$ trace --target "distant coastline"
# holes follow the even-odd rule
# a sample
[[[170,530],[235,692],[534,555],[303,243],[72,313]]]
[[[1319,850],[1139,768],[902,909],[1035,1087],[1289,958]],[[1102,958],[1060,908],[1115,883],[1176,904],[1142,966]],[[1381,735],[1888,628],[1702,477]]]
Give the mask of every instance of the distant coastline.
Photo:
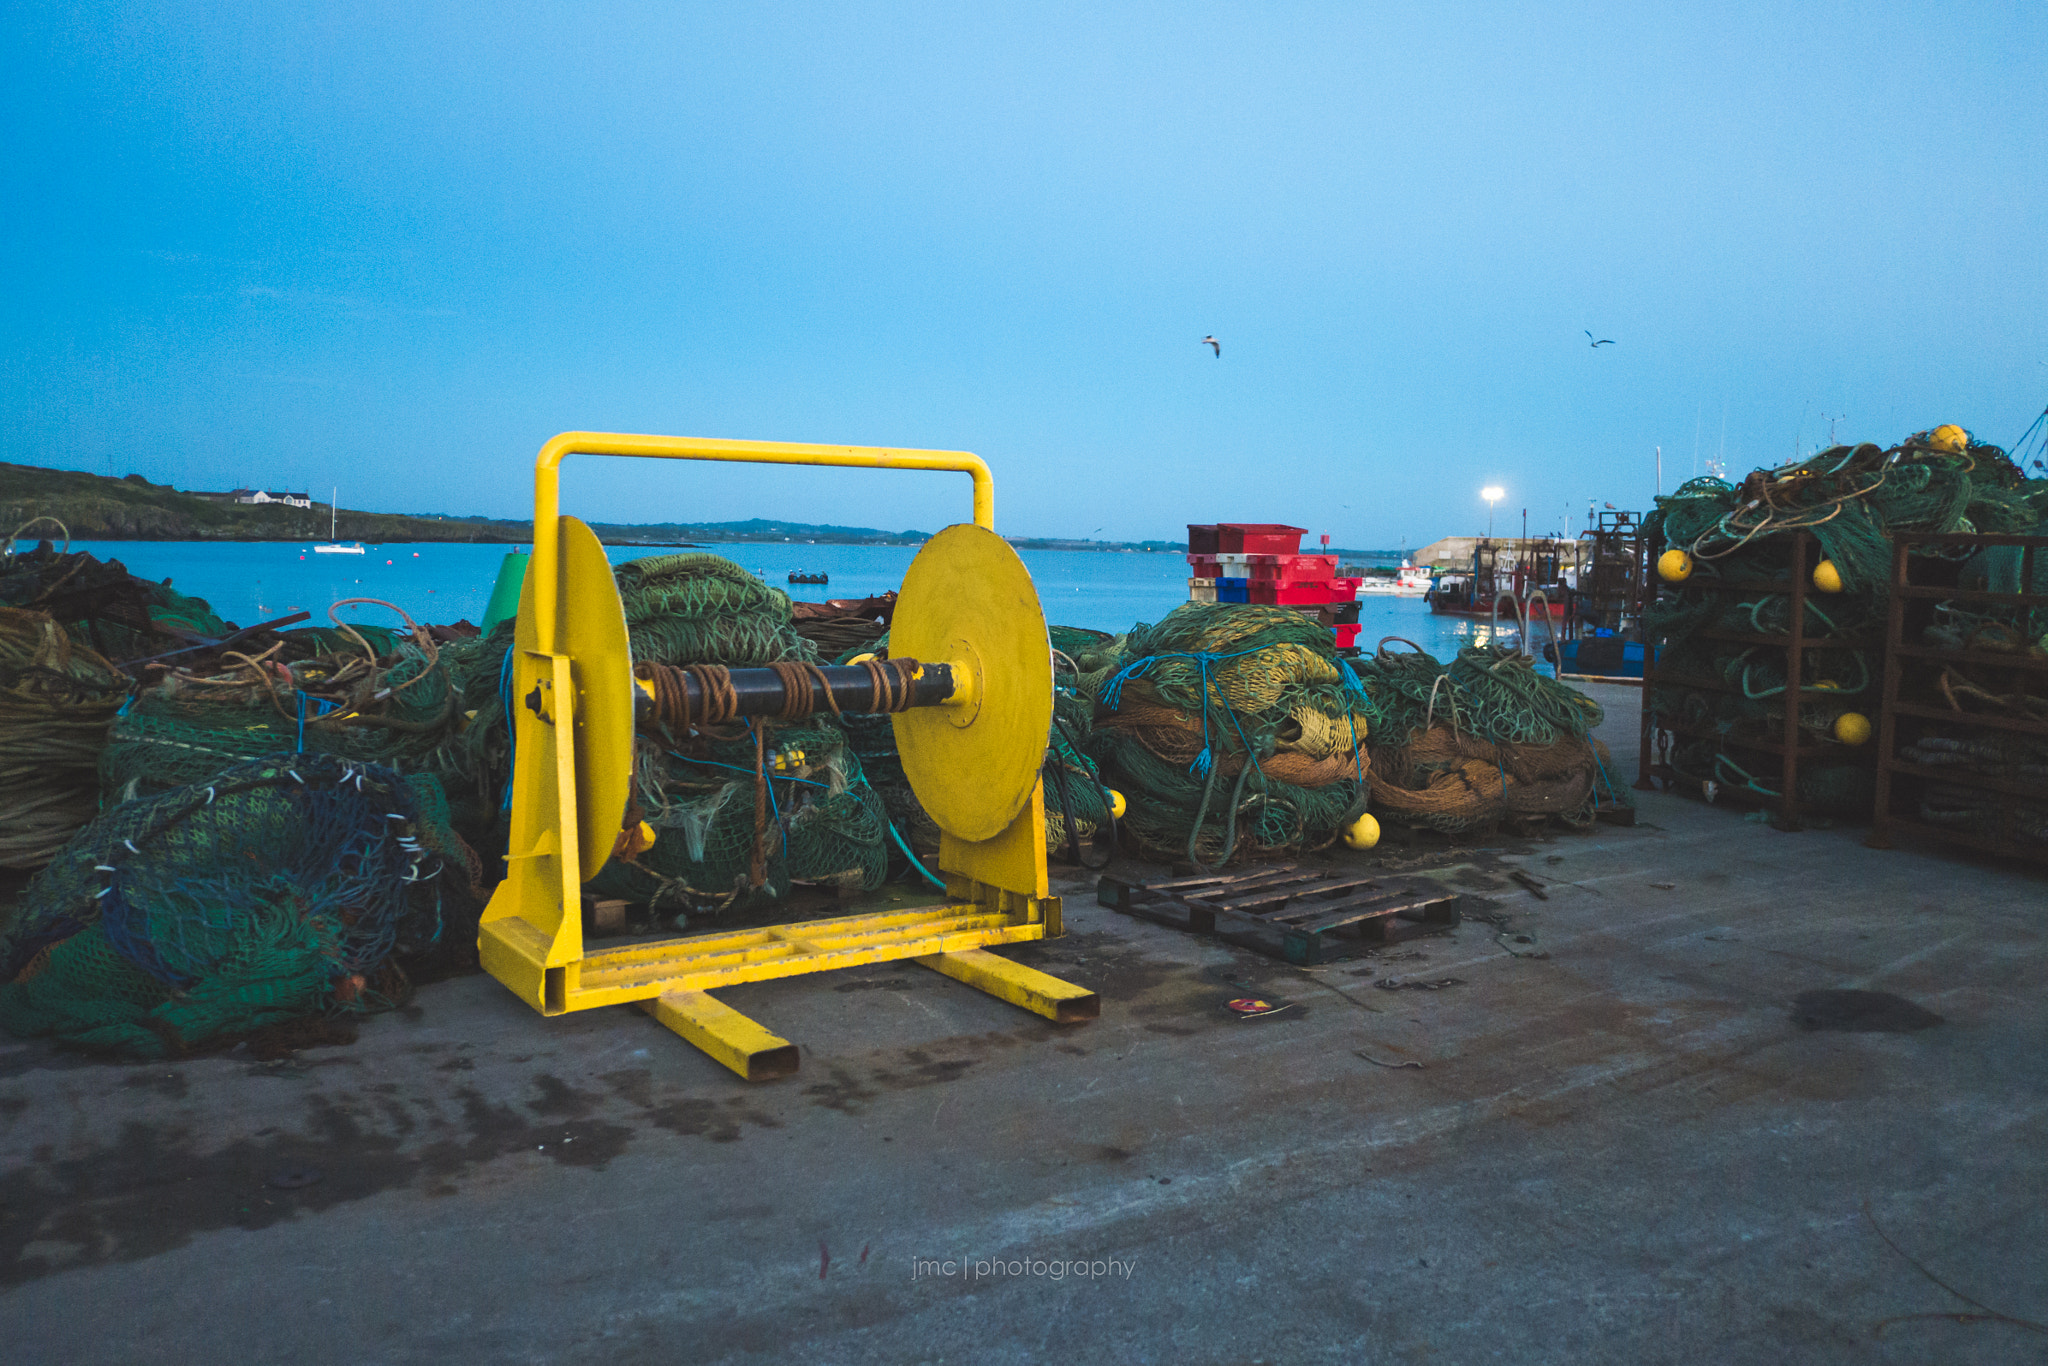
[[[89,473],[0,462],[0,530],[35,538],[62,539],[47,521],[28,526],[36,518],[56,518],[76,540],[136,542],[242,542],[321,543],[330,539],[330,503],[313,502],[310,507],[225,502],[154,483],[137,474],[118,479]],[[932,533],[757,519],[711,523],[591,524],[592,530],[609,545],[649,548],[700,549],[725,544],[777,543],[835,545],[917,546]],[[339,509],[332,514],[335,538],[381,545],[441,543],[530,544],[532,529],[530,521],[438,514],[406,515]],[[1182,555],[1187,549],[1183,540],[1108,541],[1051,537],[1007,537],[1016,549]],[[1325,552],[1361,560],[1396,559],[1400,552],[1332,549]]]

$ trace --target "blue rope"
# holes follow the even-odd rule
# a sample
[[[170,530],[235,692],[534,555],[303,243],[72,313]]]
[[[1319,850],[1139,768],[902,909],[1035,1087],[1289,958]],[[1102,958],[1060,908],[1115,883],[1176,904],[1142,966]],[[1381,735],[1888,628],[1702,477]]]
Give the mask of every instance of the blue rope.
[[[1104,683],[1098,693],[1101,703],[1113,710],[1119,709],[1122,685],[1126,680],[1146,676],[1155,664],[1167,659],[1188,659],[1197,662],[1202,689],[1201,704],[1203,720],[1203,748],[1189,768],[1195,777],[1205,776],[1213,762],[1209,714],[1210,671],[1215,663],[1259,653],[1267,646],[1248,650],[1223,654],[1207,652],[1172,652],[1144,657],[1121,668]],[[1252,762],[1255,753],[1233,711],[1231,719],[1245,745],[1248,762]]]
[[[935,877],[920,862],[897,830],[892,821],[885,821],[892,837],[914,868],[935,886],[944,892],[945,888],[943,881]]]
[[[499,697],[508,734],[508,774],[501,804],[501,811],[510,811],[512,803],[512,779],[510,775],[516,770],[516,728],[511,697],[515,647],[507,649],[503,659],[499,684]]]
[[[1619,797],[1621,794],[1607,774],[1596,747],[1593,751],[1597,767],[1603,782],[1607,787],[1609,791]]]
[[[681,754],[674,751],[669,751],[670,756],[685,762],[722,768],[751,777],[755,776],[753,769]],[[830,785],[810,780],[793,777],[783,777],[782,781],[802,784],[825,788]]]
[[[315,718],[324,715],[338,707],[340,703],[332,703],[317,697],[311,697],[302,690],[297,693],[298,703],[297,732],[296,752],[305,753],[304,735],[309,700],[316,709],[313,713]]]

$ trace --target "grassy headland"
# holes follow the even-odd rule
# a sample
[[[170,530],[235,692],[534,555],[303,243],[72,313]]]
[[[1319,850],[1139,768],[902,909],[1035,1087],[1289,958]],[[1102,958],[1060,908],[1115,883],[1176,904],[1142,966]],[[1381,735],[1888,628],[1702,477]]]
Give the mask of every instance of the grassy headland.
[[[330,506],[316,501],[312,508],[215,502],[132,474],[120,479],[87,473],[0,462],[0,533],[9,532],[38,516],[58,518],[76,539],[158,541],[324,541],[329,537]],[[782,541],[828,544],[918,545],[931,533],[756,519],[709,523],[591,524],[606,543],[655,545]],[[341,540],[379,543],[420,542],[527,543],[532,537],[532,522],[467,516],[389,514],[340,509],[335,533]],[[1019,548],[1183,552],[1185,543],[1174,541],[1112,542],[1045,538],[1011,538]],[[28,533],[40,537],[56,534],[44,523]]]

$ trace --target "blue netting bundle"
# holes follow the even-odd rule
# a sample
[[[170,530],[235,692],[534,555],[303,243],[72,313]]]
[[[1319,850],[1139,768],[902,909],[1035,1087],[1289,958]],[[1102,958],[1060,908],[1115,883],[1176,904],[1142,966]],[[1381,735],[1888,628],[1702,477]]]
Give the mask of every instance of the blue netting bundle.
[[[0,1026],[23,1035],[44,1035],[156,1057],[306,1015],[387,1005],[391,993],[383,974],[393,954],[420,955],[440,937],[445,812],[431,779],[409,780],[391,769],[308,752],[253,760],[223,770],[212,779],[118,806],[82,830],[24,892],[21,912],[0,945]]]

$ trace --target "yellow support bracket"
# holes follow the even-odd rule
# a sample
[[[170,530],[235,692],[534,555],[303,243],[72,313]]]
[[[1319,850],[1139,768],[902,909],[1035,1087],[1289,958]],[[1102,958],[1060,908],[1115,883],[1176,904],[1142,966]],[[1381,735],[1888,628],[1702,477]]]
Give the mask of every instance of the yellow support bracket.
[[[976,948],[932,955],[916,959],[921,965],[1059,1023],[1076,1023],[1099,1018],[1100,1000],[1095,992],[1065,982],[1030,967]]]
[[[775,1035],[746,1016],[701,991],[675,991],[641,1002],[641,1007],[663,1024],[746,1080],[761,1081],[794,1075],[799,1069],[798,1047]]]

